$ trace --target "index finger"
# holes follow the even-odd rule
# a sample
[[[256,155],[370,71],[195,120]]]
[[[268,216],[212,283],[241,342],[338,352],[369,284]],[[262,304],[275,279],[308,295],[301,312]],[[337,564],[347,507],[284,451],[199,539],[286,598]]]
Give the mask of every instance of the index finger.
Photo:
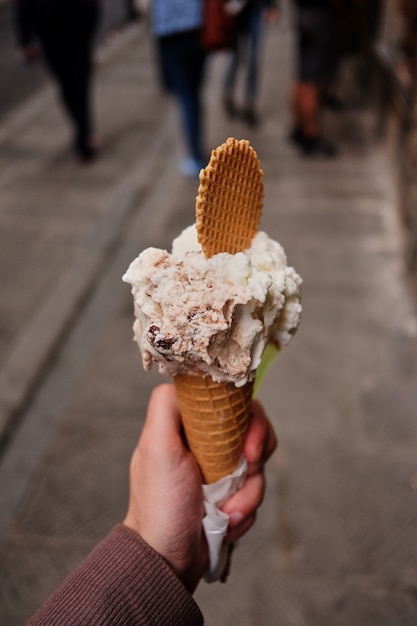
[[[267,417],[265,412],[259,401],[254,400],[252,404],[252,415],[244,447],[244,453],[249,465],[249,474],[252,474],[259,470],[272,454],[276,448],[278,443],[277,438],[271,423]]]

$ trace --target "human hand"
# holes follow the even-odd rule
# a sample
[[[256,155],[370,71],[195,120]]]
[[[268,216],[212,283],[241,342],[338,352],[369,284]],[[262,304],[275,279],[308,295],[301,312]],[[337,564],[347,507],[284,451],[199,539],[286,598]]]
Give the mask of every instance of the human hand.
[[[185,445],[182,435],[181,419],[174,385],[161,385],[154,390],[149,403],[146,420],[139,443],[133,454],[131,463],[129,508],[124,523],[135,531],[168,562],[187,588],[192,594],[208,565],[208,550],[202,526],[204,511],[200,471],[194,458]],[[226,540],[231,543],[241,537],[254,523],[257,509],[262,501],[265,485],[263,466],[276,447],[276,436],[260,404],[254,400],[253,412],[243,452],[248,460],[248,475],[244,486],[226,501],[222,508],[230,517],[229,530]]]
[[[181,418],[174,386],[166,384],[157,387],[153,392],[149,402],[145,424],[138,444],[132,456],[130,471],[130,498],[128,512],[123,523],[140,534],[143,539],[167,561],[187,588],[192,594],[208,565],[208,552],[202,525],[204,510],[200,471],[194,457],[186,447],[182,435]]]

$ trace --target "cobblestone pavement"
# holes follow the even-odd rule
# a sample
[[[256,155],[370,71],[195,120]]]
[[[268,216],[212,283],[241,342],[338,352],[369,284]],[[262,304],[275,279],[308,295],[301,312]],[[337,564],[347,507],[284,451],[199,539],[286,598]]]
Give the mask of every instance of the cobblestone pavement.
[[[202,583],[195,594],[209,626],[376,626],[407,626],[417,622],[416,516],[417,506],[417,366],[415,293],[404,276],[401,235],[385,153],[373,140],[373,111],[353,105],[342,115],[325,114],[326,133],[337,140],[341,154],[333,161],[303,160],[285,140],[288,129],[287,97],[291,78],[293,39],[287,15],[281,24],[270,29],[266,41],[261,103],[262,125],[256,131],[226,119],[220,107],[220,82],[225,58],[218,54],[210,63],[206,99],[208,145],[215,148],[230,135],[249,138],[260,156],[265,174],[265,203],[262,228],[284,244],[290,261],[304,277],[304,315],[298,335],[272,367],[260,395],[280,436],[280,447],[268,466],[268,489],[255,526],[235,551],[232,575],[226,585]],[[101,159],[85,168],[74,161],[68,148],[69,136],[52,89],[43,90],[0,129],[0,281],[0,392],[2,451],[0,470],[1,595],[0,624],[19,626],[66,574],[124,514],[127,497],[127,469],[151,388],[161,380],[157,373],[145,374],[131,337],[132,309],[129,290],[120,277],[132,258],[147,245],[166,246],[182,228],[192,222],[197,183],[180,177],[176,169],[182,151],[174,108],[158,91],[149,42],[142,25],[125,32],[98,67],[96,100],[103,145]]]

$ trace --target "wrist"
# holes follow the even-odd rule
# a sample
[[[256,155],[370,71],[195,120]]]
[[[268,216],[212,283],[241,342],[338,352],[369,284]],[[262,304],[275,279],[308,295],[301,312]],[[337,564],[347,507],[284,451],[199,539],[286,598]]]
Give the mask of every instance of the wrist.
[[[148,537],[146,533],[142,534],[138,529],[138,525],[134,519],[128,514],[122,523],[122,525],[137,535],[140,540],[146,543],[148,547],[161,557],[179,579],[190,594],[194,592],[205,571],[207,570],[209,560],[207,543],[203,532],[202,531],[200,547],[191,547],[183,550],[177,547],[174,551],[169,549],[165,549],[162,544],[150,537]]]

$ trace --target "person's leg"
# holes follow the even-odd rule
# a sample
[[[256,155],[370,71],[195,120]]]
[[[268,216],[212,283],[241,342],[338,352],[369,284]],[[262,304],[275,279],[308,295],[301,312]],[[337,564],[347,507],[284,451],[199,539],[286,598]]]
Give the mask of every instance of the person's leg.
[[[258,93],[259,75],[259,62],[262,32],[262,8],[261,3],[253,6],[248,20],[246,42],[247,40],[246,52],[246,73],[243,117],[249,124],[253,126],[257,124],[259,120],[256,111],[256,102]]]
[[[91,105],[91,85],[92,65],[88,46],[79,50],[77,62],[73,64],[73,70],[70,74],[68,84],[69,98],[71,102],[71,110],[76,128],[77,136],[77,151],[81,157],[88,160],[95,156],[96,148],[93,131]]]
[[[293,128],[290,138],[308,156],[318,154],[329,156],[334,156],[336,152],[334,146],[322,137],[320,120],[321,106],[321,86],[325,65],[328,61],[326,57],[328,52],[326,34],[328,26],[327,17],[319,12],[311,11],[300,11],[298,17],[298,58],[297,79],[292,89],[291,104],[293,119]]]
[[[88,43],[71,46],[68,41],[59,41],[55,39],[49,39],[44,42],[44,52],[47,63],[58,84],[63,105],[72,123],[74,130],[74,141],[75,149],[82,158],[87,159],[94,157],[96,148],[94,144],[90,106],[91,58],[90,47]]]
[[[320,125],[320,111],[321,101],[320,90],[317,85],[310,83],[296,83],[293,87],[292,98],[293,102],[294,126],[290,138],[301,150],[307,156],[312,156],[319,155],[331,157],[336,155],[336,149],[334,145],[322,136]]]
[[[201,95],[204,73],[205,60],[206,56],[199,44],[198,32],[195,32],[161,38],[159,42],[159,47],[164,66],[164,73],[178,104],[180,118],[189,159],[194,163],[194,169],[202,165],[205,159],[203,144],[203,117]]]
[[[293,91],[293,96],[296,125],[300,132],[307,137],[316,137],[319,133],[319,90],[317,86],[312,83],[302,82],[294,84]]]
[[[228,53],[229,57],[227,60],[226,71],[224,76],[223,89],[223,105],[227,115],[232,118],[236,117],[238,112],[235,101],[235,89],[238,72],[241,63],[242,41],[241,35],[238,30],[233,48]]]
[[[181,114],[183,128],[190,156],[195,160],[197,164],[203,164],[205,157],[203,146],[203,107],[201,94],[204,69],[204,59],[202,55],[198,54],[199,50],[194,50],[194,54],[187,55],[187,62],[184,62],[184,71],[182,78],[179,82],[179,89],[177,93]]]
[[[228,116],[232,118],[237,116],[237,110],[235,102],[235,87],[238,69],[240,64],[240,45],[239,38],[237,38],[234,48],[229,52],[230,56],[226,69],[223,87],[223,106]]]

